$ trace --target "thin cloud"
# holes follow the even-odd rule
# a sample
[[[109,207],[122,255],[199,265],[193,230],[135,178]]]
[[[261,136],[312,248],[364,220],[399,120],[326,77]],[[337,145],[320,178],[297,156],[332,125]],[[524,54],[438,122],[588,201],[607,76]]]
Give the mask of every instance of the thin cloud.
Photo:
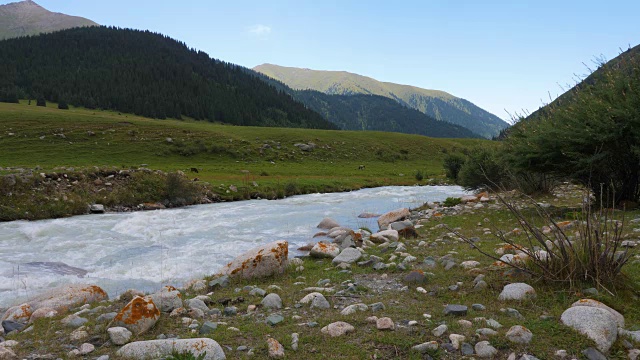
[[[260,24],[259,24],[251,26],[247,29],[248,33],[255,36],[260,37],[267,37],[272,31],[272,27]]]

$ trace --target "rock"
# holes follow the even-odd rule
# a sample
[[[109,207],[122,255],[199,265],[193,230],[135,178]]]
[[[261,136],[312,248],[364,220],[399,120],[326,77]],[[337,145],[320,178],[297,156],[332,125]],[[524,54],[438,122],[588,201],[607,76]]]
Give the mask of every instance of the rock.
[[[90,353],[94,351],[95,350],[95,346],[93,344],[87,343],[83,343],[79,348],[78,350],[80,355],[85,355]]]
[[[288,241],[276,241],[268,244],[256,247],[235,258],[232,262],[228,263],[222,270],[222,274],[234,277],[241,277],[247,279],[260,278],[284,273],[288,262]]]
[[[400,208],[402,209],[397,209],[386,213],[380,216],[377,221],[380,229],[386,229],[391,223],[403,220],[411,216],[410,210],[407,208]]]
[[[229,286],[229,276],[225,275],[212,280],[208,283],[208,286],[214,289],[218,287],[225,288]]]
[[[34,311],[29,320],[29,323],[32,323],[37,320],[43,318],[51,318],[55,317],[59,314],[56,310],[49,308],[41,308]]]
[[[71,314],[61,320],[61,323],[67,327],[74,328],[78,328],[82,326],[89,321],[88,320],[88,319],[80,317],[74,314]]]
[[[377,244],[381,244],[387,242],[394,242],[399,240],[399,234],[397,230],[389,229],[391,230],[384,230],[374,234],[370,235],[370,241]]]
[[[346,248],[340,252],[340,254],[333,259],[332,262],[335,266],[341,263],[346,263],[350,264],[354,263],[361,258],[362,254],[360,251],[354,248]]]
[[[127,329],[123,327],[114,327],[107,329],[107,331],[110,339],[113,344],[118,345],[123,345],[129,342],[133,334]]]
[[[4,314],[1,319],[3,321],[7,320],[12,321],[23,324],[25,324],[28,322],[34,311],[31,305],[27,303],[21,305],[12,307],[7,310]]]
[[[0,360],[15,360],[19,359],[15,353],[10,349],[3,346],[0,346]]]
[[[590,299],[582,299],[570,305],[572,307],[583,306],[600,308],[606,310],[611,313],[611,315],[615,318],[619,328],[625,328],[625,321],[624,316],[615,310],[604,304],[598,301]]]
[[[357,312],[358,311],[364,311],[368,310],[368,306],[365,304],[360,303],[358,304],[353,304],[346,307],[341,311],[341,315],[345,316],[350,315]]]
[[[105,213],[105,209],[104,205],[100,204],[93,204],[89,206],[89,209],[90,213],[95,214],[101,214]]]
[[[282,345],[276,340],[272,338],[268,338],[267,340],[268,348],[268,356],[271,358],[281,358],[285,356],[284,349],[283,345]]]
[[[237,307],[233,306],[229,306],[231,307],[225,307],[223,310],[223,314],[226,316],[235,316],[237,313]]]
[[[4,331],[5,334],[8,334],[14,331],[22,331],[26,326],[27,325],[23,324],[10,320],[6,320],[2,321],[2,327]]]
[[[432,330],[432,334],[437,337],[439,337],[443,335],[448,329],[447,325],[444,324],[440,325]]]
[[[182,353],[191,352],[195,358],[205,353],[207,353],[202,360],[221,360],[225,359],[225,355],[219,344],[214,340],[207,338],[199,338],[195,339],[171,339],[142,341],[130,343],[118,350],[116,354],[120,357],[135,359],[156,359],[165,358],[175,352]]]
[[[495,329],[499,329],[503,327],[499,322],[493,319],[489,319],[485,321],[487,326],[489,326]]]
[[[262,304],[264,308],[271,309],[281,309],[282,307],[282,301],[279,295],[274,293],[271,293],[264,297],[261,303]]]
[[[212,322],[210,321],[206,321],[202,326],[199,331],[199,334],[204,335],[210,334],[214,332],[217,328],[217,323]]]
[[[498,350],[492,346],[490,344],[488,341],[481,341],[477,343],[476,343],[475,347],[474,347],[476,355],[481,358],[493,358],[498,352]]]
[[[444,311],[445,315],[448,315],[463,316],[467,315],[468,310],[467,306],[461,305],[447,305]]]
[[[334,258],[340,254],[340,247],[335,244],[330,244],[322,242],[319,242],[314,245],[310,251],[310,256],[317,258]]]
[[[476,261],[465,261],[460,264],[464,269],[470,269],[478,267],[480,264],[480,262]]]
[[[291,345],[292,350],[297,351],[298,349],[299,338],[299,334],[297,333],[292,333],[291,336],[292,340]]]
[[[414,271],[409,272],[403,279],[405,283],[414,284],[423,284],[427,283],[427,278],[422,271],[418,270],[414,270]]]
[[[424,343],[412,347],[413,350],[422,353],[430,352],[430,351],[434,352],[438,350],[439,346],[438,342],[436,341],[432,341]]]
[[[117,312],[108,312],[110,313],[101,314],[96,320],[99,322],[109,322],[115,318],[116,315],[117,317]]]
[[[18,306],[21,307],[25,305],[30,306],[32,312],[42,308],[46,308],[54,310],[61,314],[66,313],[69,309],[79,307],[86,304],[103,301],[108,299],[106,292],[101,288],[95,285],[71,284],[49,290],[40,295],[28,300],[25,304]],[[9,314],[14,314],[17,307],[12,307],[6,311],[2,319]],[[25,322],[30,319],[28,317]]]
[[[192,309],[198,309],[204,311],[202,312],[207,312],[209,309],[205,302],[199,299],[195,298],[191,299],[190,299],[186,302],[188,307]]]
[[[455,350],[461,349],[460,348],[461,346],[464,341],[465,341],[466,337],[462,335],[458,334],[451,334],[450,333],[449,338],[454,349]]]
[[[472,345],[466,342],[462,344],[461,348],[461,352],[463,356],[470,356],[474,354],[474,349]]]
[[[555,356],[563,359],[564,358],[568,356],[568,354],[566,350],[558,350],[555,352]]]
[[[472,304],[472,309],[476,311],[482,311],[486,310],[486,307],[484,305],[480,304]]]
[[[533,336],[532,332],[528,329],[524,327],[519,325],[515,325],[510,328],[506,334],[507,339],[513,343],[522,344],[527,344],[531,342]]]
[[[595,349],[590,347],[582,351],[582,354],[589,360],[607,360],[607,359],[602,353]]]
[[[506,308],[505,310],[504,308],[504,312],[511,317],[513,317],[519,319],[524,319],[524,318],[517,309],[510,308]],[[502,309],[501,310],[502,312]]]
[[[72,332],[69,337],[70,341],[74,342],[78,342],[83,341],[89,338],[89,334],[86,330],[85,331],[86,327],[80,327]]]
[[[617,337],[618,328],[616,319],[611,312],[601,308],[585,306],[577,306],[567,309],[561,316],[561,322],[568,326],[592,339],[596,344],[599,350],[606,353],[615,341]]]
[[[267,325],[274,326],[283,321],[284,321],[284,317],[281,315],[277,314],[273,314],[266,318]]]
[[[169,313],[175,309],[183,307],[182,296],[180,292],[175,288],[171,286],[164,286],[160,292],[152,294],[147,296],[147,298],[151,299],[156,307],[162,312]]]
[[[640,349],[632,349],[628,351],[628,358],[631,360],[637,360],[640,356]]]
[[[481,328],[476,330],[476,333],[480,335],[487,336],[494,336],[498,334],[498,332],[492,329],[488,328]]]
[[[323,334],[327,334],[333,337],[337,337],[342,336],[348,333],[355,331],[355,328],[351,325],[345,322],[339,321],[340,322],[335,322],[328,325],[322,328],[321,331]]]
[[[498,298],[500,300],[518,300],[520,301],[535,298],[536,294],[534,289],[530,285],[523,283],[514,283],[506,285],[500,294]]]
[[[385,317],[381,318],[378,318],[376,322],[376,326],[378,330],[393,330],[395,329],[395,325],[391,318]]]
[[[160,312],[154,303],[152,299],[137,296],[126,305],[116,316],[108,327],[125,327],[137,336],[145,332],[154,326],[160,317]]]
[[[340,225],[334,220],[330,218],[324,218],[317,226],[317,228],[328,230],[330,230],[334,228],[340,227]]]
[[[385,310],[385,305],[381,302],[376,303],[372,304],[369,306],[372,312],[375,312]]]
[[[330,304],[326,298],[322,294],[318,293],[315,293],[319,295],[314,297],[313,298],[311,302],[311,308],[325,309],[329,309],[330,308]]]

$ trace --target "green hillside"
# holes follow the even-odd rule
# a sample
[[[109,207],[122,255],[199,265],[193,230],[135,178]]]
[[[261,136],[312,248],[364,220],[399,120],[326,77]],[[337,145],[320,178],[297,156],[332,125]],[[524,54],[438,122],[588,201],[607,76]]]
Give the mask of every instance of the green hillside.
[[[30,37],[0,41],[0,101],[15,102],[19,98],[43,99],[89,108],[107,109],[155,118],[188,118],[241,125],[336,129],[334,125],[289,96],[278,91],[241,67],[210,58],[206,53],[189,48],[185,44],[162,35],[146,31],[100,27],[84,27]]]
[[[255,66],[254,70],[280,81],[294,89],[301,90],[316,90],[327,94],[348,95],[363,94],[384,96],[426,114],[435,119],[448,122],[465,127],[475,133],[489,138],[494,136],[509,125],[496,116],[487,112],[468,101],[442,91],[424,89],[406,85],[382,82],[361,75],[337,71],[323,71],[279,66],[270,64]]]
[[[4,39],[62,30],[76,27],[97,26],[98,24],[88,19],[80,17],[51,12],[32,1],[28,0],[3,5],[0,5],[0,40]]]

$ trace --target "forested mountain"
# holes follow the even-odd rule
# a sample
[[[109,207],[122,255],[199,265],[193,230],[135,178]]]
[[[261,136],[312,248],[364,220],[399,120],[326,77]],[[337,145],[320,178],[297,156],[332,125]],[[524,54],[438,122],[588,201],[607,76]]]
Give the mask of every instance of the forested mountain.
[[[346,72],[330,71],[321,71],[264,64],[253,69],[282,82],[296,90],[314,90],[333,95],[348,95],[363,94],[383,96],[394,100],[403,105],[417,110],[435,119],[462,126],[484,137],[491,138],[508,126],[506,122],[469,102],[442,91],[424,89],[411,86],[382,82],[363,76]]]
[[[188,48],[185,44],[162,35],[146,31],[100,27],[84,27],[36,36],[0,41],[0,100],[14,101],[18,98],[43,98],[56,102],[64,101],[72,105],[115,110],[155,118],[191,118],[240,125],[295,127],[330,129],[338,128],[288,95],[276,89],[242,67],[210,58],[206,53]]]
[[[295,91],[294,97],[305,104],[311,109],[319,113],[326,119],[346,130],[367,130],[397,132],[411,134],[418,134],[432,137],[459,138],[472,138],[480,136],[463,127],[442,121],[438,121],[414,109],[406,107],[391,99],[376,95],[331,95],[311,90]]]
[[[98,24],[90,20],[80,17],[51,12],[30,0],[27,0],[4,5],[0,5],[0,40],[8,38],[30,35],[35,35],[40,33],[56,31],[76,27],[93,26],[97,26]]]

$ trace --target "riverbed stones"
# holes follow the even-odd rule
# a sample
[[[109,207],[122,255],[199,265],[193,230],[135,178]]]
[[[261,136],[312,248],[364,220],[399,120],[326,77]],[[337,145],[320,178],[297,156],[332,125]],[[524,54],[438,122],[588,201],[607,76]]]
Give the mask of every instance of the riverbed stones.
[[[166,286],[161,289],[161,291],[147,296],[161,312],[169,313],[175,309],[183,307],[182,295],[177,289],[171,286]]]
[[[5,334],[8,334],[15,331],[21,331],[27,326],[24,324],[20,323],[10,320],[3,320],[1,324]]]
[[[326,298],[320,293],[314,293],[319,295],[314,296],[312,300],[311,301],[311,308],[325,309],[329,309],[330,308],[330,304]]]
[[[206,313],[209,309],[207,305],[206,305],[204,301],[196,298],[191,299],[187,300],[187,306],[191,309],[198,309]]]
[[[137,336],[151,329],[156,323],[160,317],[160,312],[151,298],[137,296],[126,305],[116,316],[108,327],[125,327]]]
[[[107,331],[110,339],[113,344],[118,345],[122,345],[126,344],[130,341],[133,334],[127,328],[121,327],[114,327],[107,329]]]
[[[333,259],[340,254],[340,249],[339,245],[322,242],[317,242],[312,248],[310,252],[310,256],[316,258],[329,258]]]
[[[330,218],[325,218],[317,225],[317,229],[318,228],[326,230],[330,230],[334,228],[340,227],[340,225],[334,220]]]
[[[256,247],[248,251],[237,257],[223,268],[222,274],[232,277],[241,277],[245,279],[260,278],[284,273],[288,262],[288,241],[280,240]]]
[[[330,324],[326,326],[321,329],[321,333],[326,334],[332,337],[339,337],[344,335],[355,331],[355,328],[350,324],[342,321],[338,321]]]
[[[401,208],[386,213],[380,216],[377,221],[378,225],[381,230],[387,229],[387,228],[391,223],[403,220],[411,216],[410,210],[407,208]]]
[[[504,301],[508,300],[512,300],[521,301],[535,298],[536,294],[535,289],[529,285],[525,283],[515,283],[511,284],[507,284],[503,289],[498,298],[500,300]]]
[[[203,360],[221,360],[226,358],[224,352],[219,344],[214,340],[207,338],[197,338],[195,339],[170,339],[143,341],[135,342],[127,344],[117,351],[117,356],[126,358],[147,360],[165,358],[175,352],[179,353],[190,352],[194,357],[198,357],[204,354]]]
[[[346,248],[341,251],[339,255],[335,257],[332,261],[333,264],[336,265],[343,263],[352,264],[359,260],[362,256],[362,253],[358,249],[352,248]]]
[[[527,344],[531,342],[533,335],[531,331],[523,326],[519,325],[515,325],[510,328],[506,334],[507,339],[513,343],[522,344]]]
[[[577,306],[566,309],[561,316],[561,322],[593,340],[596,344],[599,350],[606,353],[615,341],[617,337],[618,328],[615,316],[610,312],[602,308],[586,306]]]
[[[103,214],[105,213],[105,209],[104,205],[100,204],[91,204],[89,207],[89,209],[90,213],[95,214]]]

